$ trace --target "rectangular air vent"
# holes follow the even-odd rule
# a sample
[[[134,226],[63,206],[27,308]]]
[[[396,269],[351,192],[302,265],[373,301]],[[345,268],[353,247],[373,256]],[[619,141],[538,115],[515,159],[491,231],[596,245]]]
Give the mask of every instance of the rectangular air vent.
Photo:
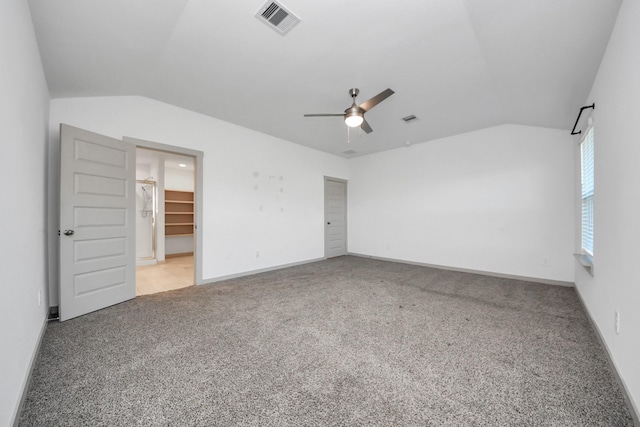
[[[282,35],[286,34],[296,25],[300,22],[300,19],[288,10],[280,3],[272,1],[267,1],[258,11],[255,16],[269,26]]]
[[[358,153],[354,150],[347,150],[342,153],[344,154],[351,155],[354,154]]]
[[[413,121],[417,119],[418,118],[414,115],[411,115],[404,117],[401,119],[408,123]]]

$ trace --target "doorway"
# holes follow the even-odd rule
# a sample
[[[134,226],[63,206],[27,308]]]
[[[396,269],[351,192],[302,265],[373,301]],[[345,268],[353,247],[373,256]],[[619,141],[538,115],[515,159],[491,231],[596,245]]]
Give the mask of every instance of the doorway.
[[[67,125],[60,124],[60,150],[59,275],[58,279],[59,301],[59,317],[62,322],[136,297],[136,147],[148,148],[162,153],[189,156],[193,161],[191,212],[192,260],[190,264],[190,284],[202,284],[202,230],[198,226],[202,213],[203,152],[195,150],[125,137],[121,140]],[[163,239],[155,239],[154,257],[158,262],[165,259],[164,237],[165,217],[158,210],[154,223],[156,234],[163,233]],[[156,174],[156,207],[164,207],[164,184],[159,181],[164,178],[164,174]],[[153,181],[148,175],[141,180]]]
[[[195,285],[194,263],[195,241],[195,162],[195,157],[178,153],[136,146],[136,176],[141,186],[141,195],[137,195],[138,207],[136,211],[136,296],[145,295],[188,287]]]
[[[347,254],[347,181],[335,178],[325,177],[325,241],[325,257],[330,258],[345,255]]]

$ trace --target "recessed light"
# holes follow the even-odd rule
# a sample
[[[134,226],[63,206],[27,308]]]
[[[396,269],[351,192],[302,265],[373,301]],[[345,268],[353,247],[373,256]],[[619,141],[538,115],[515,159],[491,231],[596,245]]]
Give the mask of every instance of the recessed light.
[[[180,167],[182,168],[186,168],[186,164],[180,163],[179,166]]]

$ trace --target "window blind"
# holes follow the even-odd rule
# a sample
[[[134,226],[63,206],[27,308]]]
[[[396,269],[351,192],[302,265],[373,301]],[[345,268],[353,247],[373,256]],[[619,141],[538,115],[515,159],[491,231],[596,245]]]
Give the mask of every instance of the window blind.
[[[584,137],[581,143],[581,186],[582,208],[582,250],[593,256],[594,224],[594,141],[593,128],[589,128]]]

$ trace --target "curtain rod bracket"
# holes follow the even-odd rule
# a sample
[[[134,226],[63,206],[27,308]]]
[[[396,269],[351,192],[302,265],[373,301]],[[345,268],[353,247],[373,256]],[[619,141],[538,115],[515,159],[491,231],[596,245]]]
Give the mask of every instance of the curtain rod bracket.
[[[585,106],[581,107],[577,118],[571,133],[571,135],[574,135],[581,134],[581,130],[577,132],[575,132],[576,126],[577,126],[581,116],[582,112],[586,109],[595,109],[595,103],[593,103],[593,104],[589,106]]]

